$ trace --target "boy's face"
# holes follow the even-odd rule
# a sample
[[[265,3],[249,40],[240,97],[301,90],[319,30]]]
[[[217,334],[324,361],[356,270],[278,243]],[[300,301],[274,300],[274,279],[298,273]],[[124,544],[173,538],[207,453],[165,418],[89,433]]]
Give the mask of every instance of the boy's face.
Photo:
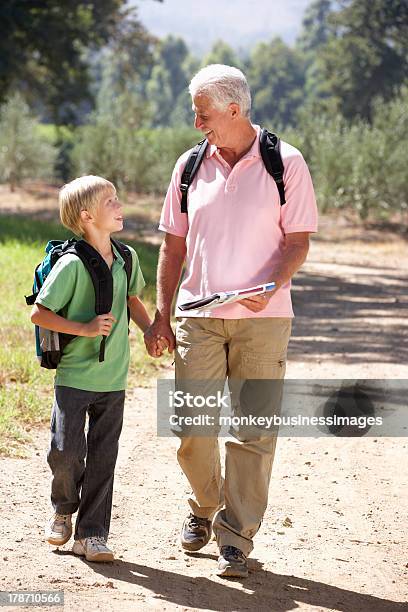
[[[118,199],[116,190],[108,186],[101,196],[100,200],[96,208],[92,213],[93,221],[93,226],[100,231],[111,233],[121,231],[123,228],[122,204]]]

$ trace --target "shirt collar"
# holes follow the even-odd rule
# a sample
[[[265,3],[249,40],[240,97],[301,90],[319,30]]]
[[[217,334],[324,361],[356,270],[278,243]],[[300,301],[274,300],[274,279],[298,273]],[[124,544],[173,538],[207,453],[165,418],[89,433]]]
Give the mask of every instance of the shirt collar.
[[[256,124],[252,124],[252,127],[257,131],[257,135],[250,149],[241,159],[247,159],[257,157],[261,157],[259,142],[259,139],[261,130],[260,126]],[[208,145],[206,152],[206,157],[209,158],[215,154],[218,149],[216,145]]]
[[[114,245],[112,243],[112,249],[115,257],[113,262],[115,265],[115,261],[118,265],[124,266],[124,262],[125,263],[121,255]]]

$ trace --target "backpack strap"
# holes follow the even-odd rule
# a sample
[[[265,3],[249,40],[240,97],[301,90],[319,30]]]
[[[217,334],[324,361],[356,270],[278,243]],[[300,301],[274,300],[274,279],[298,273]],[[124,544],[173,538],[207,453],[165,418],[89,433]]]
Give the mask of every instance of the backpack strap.
[[[124,266],[126,274],[127,282],[127,295],[129,294],[129,290],[131,278],[133,261],[131,252],[127,245],[115,239],[111,238],[111,242],[124,260]]]
[[[187,213],[187,198],[188,190],[202,162],[208,143],[207,139],[204,139],[197,144],[191,152],[188,159],[181,178],[180,189],[182,195],[181,200],[181,213]]]
[[[129,296],[129,289],[131,280],[133,261],[131,252],[127,245],[121,242],[111,238],[112,243],[123,258],[127,281],[127,299]],[[130,314],[130,310],[128,304],[127,306],[128,332],[129,333]]]
[[[83,240],[79,240],[65,251],[68,252],[73,252],[80,258],[91,277],[95,292],[95,311],[97,315],[106,314],[111,310],[113,298],[113,278],[110,270],[107,264],[101,255],[90,244]],[[104,361],[106,338],[104,335],[100,345],[99,358],[99,362]]]
[[[24,296],[25,298],[26,304],[30,306],[34,305],[36,299],[39,293],[40,288],[42,284],[38,271],[41,265],[41,263],[36,266],[34,273],[34,281],[33,290],[32,294],[28,296]]]
[[[263,128],[260,135],[260,149],[261,155],[265,168],[274,180],[277,186],[280,198],[281,207],[286,203],[283,177],[284,167],[280,151],[280,139],[274,134]],[[180,189],[182,195],[181,200],[181,213],[187,213],[187,200],[188,190],[202,162],[208,143],[206,138],[197,144],[191,152],[189,156],[181,178]]]
[[[273,178],[277,186],[279,193],[281,207],[286,203],[283,176],[284,168],[280,151],[280,139],[274,134],[263,128],[260,135],[260,151],[266,170]]]

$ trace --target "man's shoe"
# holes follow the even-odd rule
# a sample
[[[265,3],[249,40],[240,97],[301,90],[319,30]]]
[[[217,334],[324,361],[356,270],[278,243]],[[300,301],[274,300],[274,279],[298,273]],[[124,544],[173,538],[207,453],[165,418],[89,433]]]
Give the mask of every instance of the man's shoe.
[[[222,546],[220,550],[220,555],[218,561],[218,568],[217,575],[225,577],[239,577],[244,578],[248,577],[248,567],[247,558],[241,550],[233,546]]]
[[[114,560],[114,554],[107,546],[105,538],[95,536],[76,540],[72,548],[72,552],[77,555],[84,556],[87,561],[96,562],[108,562]]]
[[[55,513],[51,518],[45,529],[46,537],[47,542],[53,545],[60,546],[65,544],[70,538],[72,534],[72,529],[71,514],[63,514]]]
[[[181,540],[182,548],[188,551],[193,552],[199,551],[202,548],[209,542],[212,531],[212,521],[209,519],[198,517],[192,514],[190,514],[184,521],[181,533]]]

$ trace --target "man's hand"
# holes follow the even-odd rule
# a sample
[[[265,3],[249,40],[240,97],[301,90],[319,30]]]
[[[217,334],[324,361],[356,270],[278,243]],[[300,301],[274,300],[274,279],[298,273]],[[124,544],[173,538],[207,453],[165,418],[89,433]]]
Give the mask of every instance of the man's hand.
[[[275,289],[272,291],[256,295],[242,299],[236,302],[244,306],[253,312],[261,312],[268,304],[270,299],[277,289]]]
[[[271,278],[276,286],[273,291],[246,298],[238,302],[253,312],[261,312],[267,305],[270,299],[279,288],[290,280],[306,259],[309,247],[309,232],[296,232],[285,235],[282,251],[282,257],[279,265],[273,272]]]
[[[160,319],[155,319],[152,325],[144,332],[144,339],[147,351],[151,357],[160,357],[167,346],[168,353],[172,353],[175,347],[175,337],[170,324]]]
[[[106,314],[99,315],[94,318],[90,322],[83,324],[82,332],[80,335],[88,337],[96,337],[102,335],[107,337],[110,333],[113,325],[116,321],[111,312]]]

